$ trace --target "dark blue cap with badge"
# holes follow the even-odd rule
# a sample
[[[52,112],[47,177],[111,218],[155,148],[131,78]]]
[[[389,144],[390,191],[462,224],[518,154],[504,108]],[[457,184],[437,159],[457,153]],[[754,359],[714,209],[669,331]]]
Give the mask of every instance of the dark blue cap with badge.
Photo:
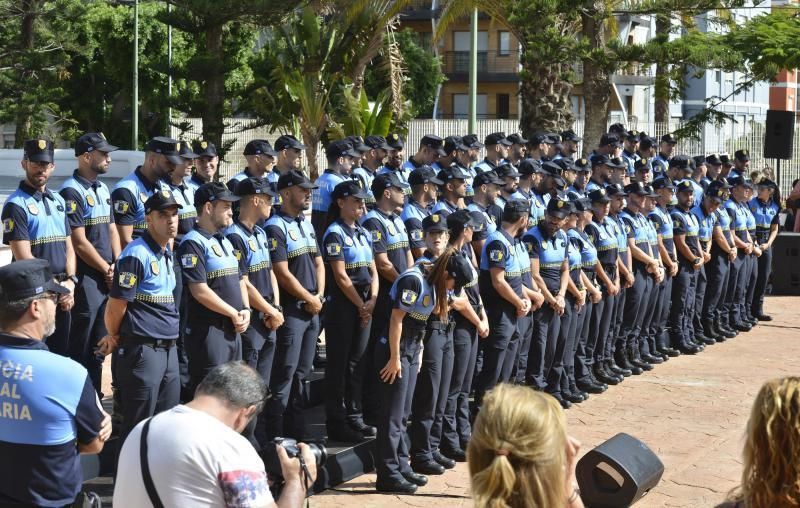
[[[646,189],[647,193],[646,197],[655,198],[661,197],[660,196],[656,191],[652,185],[645,185],[645,191]]]
[[[381,136],[375,135],[369,135],[364,140],[364,144],[371,149],[378,149],[391,150],[392,148],[387,142],[385,138]]]
[[[383,194],[385,189],[393,187],[401,189],[409,188],[409,184],[402,181],[397,172],[386,172],[388,173],[379,174],[375,176],[371,185],[371,190],[376,199]]]
[[[731,187],[726,181],[722,180],[714,180],[708,184],[708,186],[704,194],[708,197],[716,200],[720,203],[728,199],[729,195],[729,190]]]
[[[198,158],[199,156],[193,151],[191,147],[187,141],[182,140],[180,143],[180,148],[179,153],[181,158],[188,160],[193,160]]]
[[[736,150],[734,156],[737,161],[744,162],[750,161],[750,158],[749,151],[745,149],[740,149],[742,150]]]
[[[54,162],[54,145],[52,141],[44,139],[30,139],[24,141],[23,147],[24,149],[24,158],[32,162],[45,162],[50,163]]]
[[[234,195],[224,184],[217,182],[209,182],[202,185],[195,191],[194,200],[195,208],[200,209],[207,203],[210,202],[222,201],[233,202],[239,201],[239,197]]]
[[[455,286],[454,290],[458,292],[468,283],[472,282],[474,274],[473,269],[469,260],[465,256],[454,254],[448,259],[447,270],[447,276],[453,278],[455,282]]]
[[[436,231],[448,231],[448,227],[445,219],[443,215],[437,212],[426,217],[421,221],[422,227],[425,233]]]
[[[723,153],[719,155],[720,161],[721,161],[723,165],[732,165],[729,154],[725,153]]]
[[[652,185],[655,190],[665,189],[674,190],[675,188],[671,180],[661,177],[663,178],[658,178],[653,181]]]
[[[722,165],[722,160],[721,160],[719,155],[715,153],[715,154],[708,155],[706,158],[706,164],[715,166],[719,166]]]
[[[706,164],[706,157],[702,155],[697,155],[699,156],[694,156],[692,159],[696,168]]]
[[[640,133],[636,130],[630,130],[626,132],[625,132],[623,136],[625,140],[633,142],[639,142],[641,138],[641,133]]]
[[[274,146],[276,151],[281,151],[287,149],[303,150],[306,148],[304,144],[299,141],[295,136],[288,134],[284,134],[277,139]]]
[[[269,141],[262,139],[255,139],[247,143],[244,150],[243,155],[247,156],[250,155],[259,155],[263,154],[272,157],[277,157],[277,151],[270,145]]]
[[[431,183],[437,185],[442,185],[444,182],[438,178],[435,171],[429,165],[423,165],[413,170],[408,177],[408,181],[411,186]]]
[[[508,163],[504,163],[493,169],[499,178],[517,178],[521,175],[517,170],[512,164]]]
[[[607,155],[603,154],[599,154],[592,157],[591,161],[593,167],[604,165],[611,167],[609,168],[618,169],[625,168],[627,165],[620,158],[616,157],[612,158]]]
[[[180,142],[176,139],[165,137],[155,137],[148,142],[146,146],[146,151],[161,154],[170,162],[174,164],[182,164],[186,161],[180,157]]]
[[[466,146],[471,149],[476,149],[483,148],[484,144],[479,141],[477,134],[468,134],[462,137],[462,143]]]
[[[587,172],[591,170],[591,164],[589,160],[585,158],[581,158],[574,161],[574,166],[577,172]]]
[[[461,170],[460,166],[452,165],[443,169],[437,174],[436,178],[441,181],[445,184],[452,180],[466,180],[470,176]]]
[[[563,171],[577,171],[577,168],[572,158],[568,158],[564,157],[566,158],[562,158],[552,161],[559,166]]]
[[[656,142],[655,138],[649,136],[641,135],[639,145],[640,150],[644,150],[649,149],[655,146]]]
[[[340,157],[360,157],[360,153],[356,151],[348,140],[342,140],[331,141],[325,149],[326,157],[329,159],[334,159]]]
[[[473,188],[477,188],[483,185],[488,184],[492,184],[502,186],[506,183],[501,179],[498,176],[494,171],[488,171],[483,173],[478,174],[473,180]]]
[[[580,142],[583,138],[577,135],[572,129],[561,132],[561,136],[564,141]]]
[[[528,140],[522,137],[521,134],[517,133],[513,133],[509,135],[508,134],[507,138],[512,144],[516,144],[523,145],[528,143]]]
[[[272,188],[271,184],[266,179],[249,177],[242,180],[237,183],[234,189],[234,193],[236,196],[243,197],[253,195],[262,194],[267,195],[272,197],[276,196],[276,192]]]
[[[443,148],[444,141],[441,137],[431,134],[429,134],[422,137],[420,141],[420,147],[427,147],[433,149],[438,155],[443,156],[447,155]]]
[[[684,192],[694,193],[694,188],[689,180],[682,180],[678,182],[675,188],[677,193]]]
[[[563,170],[561,166],[554,161],[546,161],[542,162],[542,171],[552,176],[560,176]]]
[[[299,187],[305,189],[315,189],[319,186],[311,182],[301,171],[294,169],[280,176],[277,183],[277,190],[282,190],[291,187]]]
[[[463,138],[459,136],[447,136],[444,140],[444,151],[449,154],[456,150],[466,151],[469,148],[463,144]]]
[[[668,133],[664,135],[663,135],[660,140],[661,143],[667,143],[673,145],[677,144],[678,140],[672,134]]]
[[[597,188],[588,193],[588,198],[593,202],[607,203],[610,202],[610,198],[605,188]]]
[[[513,144],[506,136],[504,132],[495,132],[489,134],[485,137],[484,144],[488,146],[493,145],[501,144],[506,146],[510,146]]]
[[[193,149],[195,153],[198,157],[217,157],[218,155],[215,145],[212,143],[204,140],[200,140],[193,143]]]
[[[640,172],[644,172],[646,173],[651,171],[651,160],[647,158],[642,158],[634,161],[634,170]]]
[[[684,155],[676,155],[670,159],[669,163],[669,167],[672,168],[687,170],[689,169],[689,160],[688,156]]]
[[[350,142],[354,150],[361,153],[365,153],[372,148],[365,144],[364,139],[360,136],[356,135],[352,135],[345,138],[345,139]]]
[[[108,153],[118,150],[116,146],[109,144],[104,135],[100,132],[90,132],[81,136],[76,140],[75,149],[75,155],[78,156],[88,152],[99,151]]]
[[[749,188],[753,187],[752,181],[748,178],[740,176],[736,176],[734,177],[730,177],[727,179],[728,183],[731,187],[742,186]]]
[[[601,139],[599,145],[601,147],[612,145],[617,147],[621,146],[620,139],[618,135],[613,133],[606,133],[601,136]]]
[[[607,194],[611,197],[624,197],[628,195],[627,191],[625,189],[622,185],[617,183],[618,184],[612,184],[608,185],[605,189]]]
[[[521,161],[519,165],[518,170],[521,176],[531,175],[543,172],[541,162],[537,160],[530,158],[526,158]]]
[[[554,197],[548,202],[546,210],[548,215],[551,215],[562,219],[566,217],[569,213],[571,207],[569,201],[561,197]]]
[[[591,210],[592,200],[587,197],[578,196],[576,199],[572,199],[571,202],[574,211],[571,213],[590,212]]]
[[[530,202],[526,199],[509,199],[505,204],[503,213],[504,217],[508,214],[512,214],[516,215],[523,214],[530,214]]]
[[[145,214],[149,214],[153,211],[158,211],[165,210],[172,207],[177,207],[178,210],[184,208],[176,200],[173,193],[169,189],[163,188],[156,191],[144,202]]]
[[[645,186],[642,182],[632,182],[625,186],[624,189],[625,193],[629,195],[647,196],[649,193]]]
[[[447,225],[451,232],[452,233],[459,234],[466,227],[474,228],[480,224],[474,218],[468,209],[459,209],[449,214],[446,219]]]
[[[534,145],[542,144],[548,142],[548,136],[546,133],[542,132],[538,132],[533,134],[530,138],[529,142]]]
[[[333,200],[351,197],[362,200],[367,199],[369,195],[361,186],[357,180],[346,180],[341,182],[335,186],[331,194],[331,199]]]
[[[51,270],[49,261],[42,259],[26,259],[12,262],[0,268],[0,301],[6,303],[21,300],[50,292],[61,294],[67,294],[71,291],[55,282]]]
[[[389,133],[386,138],[387,144],[390,145],[391,149],[399,151],[404,149],[404,142],[403,137],[396,133]]]

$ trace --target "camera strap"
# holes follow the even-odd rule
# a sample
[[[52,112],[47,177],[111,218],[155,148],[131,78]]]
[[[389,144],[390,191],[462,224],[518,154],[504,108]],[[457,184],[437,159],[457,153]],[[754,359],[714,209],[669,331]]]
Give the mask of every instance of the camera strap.
[[[152,417],[146,421],[142,430],[140,444],[140,458],[142,478],[149,498],[154,508],[165,508],[158,494],[151,475],[149,467],[147,437],[150,424],[153,419]]]

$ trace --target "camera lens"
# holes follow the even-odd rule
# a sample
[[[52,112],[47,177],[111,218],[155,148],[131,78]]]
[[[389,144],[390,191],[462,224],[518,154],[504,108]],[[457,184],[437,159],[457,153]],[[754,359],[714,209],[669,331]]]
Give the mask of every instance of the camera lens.
[[[317,467],[323,467],[327,459],[327,450],[323,445],[319,445],[314,443],[308,443],[308,446],[314,456],[316,461]]]

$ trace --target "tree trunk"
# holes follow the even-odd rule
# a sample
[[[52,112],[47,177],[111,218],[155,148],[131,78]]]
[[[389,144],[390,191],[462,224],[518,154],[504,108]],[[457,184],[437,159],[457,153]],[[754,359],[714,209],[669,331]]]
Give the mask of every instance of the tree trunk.
[[[223,47],[223,25],[215,25],[208,28],[206,32],[206,45],[205,49],[210,60],[216,64],[209,67],[207,78],[202,83],[202,91],[205,103],[202,112],[203,137],[219,147],[223,147],[222,138],[224,127],[225,77],[222,64],[224,60]]]
[[[611,90],[611,75],[603,63],[591,58],[584,58],[583,63],[583,91],[585,107],[583,155],[589,154],[601,137],[607,130],[608,115]],[[591,46],[594,51],[604,48],[606,41],[604,23],[596,17],[596,11],[592,10],[584,10],[582,14],[582,31],[583,37]]]
[[[23,13],[21,22],[20,43],[21,54],[27,54],[34,50],[35,36],[35,29],[34,25],[38,14],[39,4],[39,0],[22,0],[20,9]],[[24,106],[18,109],[15,121],[15,145],[18,149],[22,147],[25,139],[32,137],[32,120],[31,115],[34,113]],[[33,70],[31,69],[24,69],[20,71],[19,83],[24,83]],[[33,107],[38,107],[38,105],[33,105]]]
[[[523,135],[528,137],[535,133],[544,131],[555,132],[567,129],[572,127],[573,118],[570,95],[572,90],[572,84],[561,77],[568,69],[567,65],[558,63],[548,64],[541,61],[539,57],[526,51],[523,55],[520,89],[520,93],[522,100],[522,110],[520,114],[520,129]]]
[[[654,97],[655,101],[654,110],[654,116],[655,122],[660,123],[668,122],[669,118],[669,65],[660,61],[656,66],[656,74],[654,86]],[[668,42],[671,23],[669,15],[659,13],[656,17],[656,39],[663,43]]]

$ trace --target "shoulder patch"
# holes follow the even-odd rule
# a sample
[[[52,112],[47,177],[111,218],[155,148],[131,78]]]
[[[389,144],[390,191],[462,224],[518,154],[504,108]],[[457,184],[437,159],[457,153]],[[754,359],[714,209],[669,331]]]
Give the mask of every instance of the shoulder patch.
[[[67,200],[66,203],[66,213],[70,215],[75,213],[77,210],[77,205],[76,201],[72,200]]]
[[[498,249],[492,249],[489,253],[489,257],[491,261],[495,262],[499,262],[503,260],[504,255],[502,250]]]
[[[197,264],[198,260],[198,256],[194,254],[186,254],[181,257],[181,266],[184,268],[194,268]]]
[[[341,251],[341,244],[337,243],[330,243],[326,245],[326,250],[328,255],[331,256],[336,256],[340,255]]]
[[[14,219],[11,218],[3,219],[4,233],[12,233],[15,227],[15,223]]]
[[[273,251],[277,249],[278,242],[276,238],[269,238],[269,243],[268,247],[270,251]]]
[[[407,305],[411,305],[415,303],[418,297],[418,293],[412,290],[404,289],[401,295],[401,302]]]
[[[422,230],[416,229],[415,229],[411,231],[411,236],[412,240],[417,241],[421,241],[423,238],[423,234]]]
[[[381,232],[377,230],[373,230],[372,233],[372,241],[375,242],[379,242],[381,239]]]
[[[137,277],[133,273],[127,272],[122,272],[119,276],[118,281],[119,285],[124,288],[130,289],[135,286],[137,281]]]
[[[116,213],[123,214],[127,213],[127,212],[129,208],[129,203],[123,200],[118,200],[114,201],[114,210]]]

